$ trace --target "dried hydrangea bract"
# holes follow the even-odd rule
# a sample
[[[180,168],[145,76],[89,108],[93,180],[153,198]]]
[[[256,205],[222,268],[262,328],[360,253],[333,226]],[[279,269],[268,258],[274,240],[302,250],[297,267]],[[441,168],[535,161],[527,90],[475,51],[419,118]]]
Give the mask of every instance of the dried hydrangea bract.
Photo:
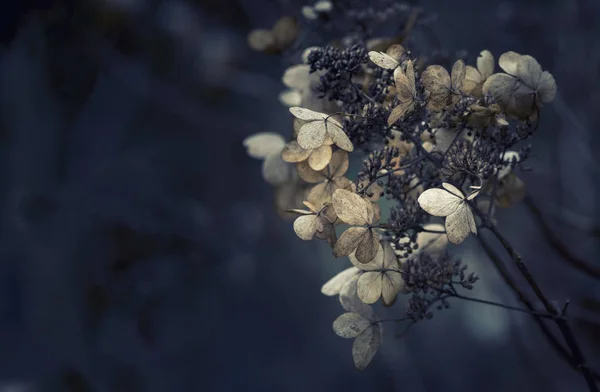
[[[475,192],[467,197],[457,188],[449,183],[442,183],[443,189],[435,188],[424,191],[418,198],[419,205],[428,213],[434,216],[446,217],[445,224],[446,234],[449,241],[455,244],[460,244],[467,238],[470,233],[477,234],[477,228],[473,214],[467,202],[475,198],[479,192]]]

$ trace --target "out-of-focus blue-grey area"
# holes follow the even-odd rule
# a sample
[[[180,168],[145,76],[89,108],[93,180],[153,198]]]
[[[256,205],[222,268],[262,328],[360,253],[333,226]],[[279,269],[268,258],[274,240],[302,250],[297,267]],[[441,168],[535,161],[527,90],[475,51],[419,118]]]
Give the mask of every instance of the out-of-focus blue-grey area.
[[[585,392],[584,379],[553,352],[529,315],[462,301],[416,326],[399,340],[388,327],[384,345],[369,368],[359,374],[352,365],[351,342],[334,335],[330,324],[343,311],[336,299],[320,295],[320,286],[347,264],[333,258],[326,244],[299,241],[288,222],[281,220],[272,207],[273,191],[260,177],[260,162],[246,156],[241,141],[250,134],[262,131],[290,133],[291,117],[277,99],[285,66],[275,57],[249,51],[245,35],[253,28],[271,26],[280,15],[298,12],[302,2],[290,0],[87,0],[55,3],[16,2],[3,6],[0,57],[0,201],[0,391],[178,392],[183,391],[472,391]],[[508,50],[534,55],[556,78],[560,95],[544,111],[534,143],[531,171],[521,175],[558,236],[580,257],[600,268],[598,239],[584,232],[600,222],[599,132],[600,122],[600,4],[592,0],[466,0],[454,1],[422,0],[425,11],[439,14],[433,27],[445,47],[451,51],[468,50],[473,57],[486,47],[497,56]],[[591,306],[600,296],[600,283],[570,266],[545,242],[527,210],[521,205],[499,213],[500,228],[514,244],[557,306],[571,299],[572,324],[591,365],[600,371],[600,308]],[[472,295],[520,306],[472,238],[452,250],[482,277]]]

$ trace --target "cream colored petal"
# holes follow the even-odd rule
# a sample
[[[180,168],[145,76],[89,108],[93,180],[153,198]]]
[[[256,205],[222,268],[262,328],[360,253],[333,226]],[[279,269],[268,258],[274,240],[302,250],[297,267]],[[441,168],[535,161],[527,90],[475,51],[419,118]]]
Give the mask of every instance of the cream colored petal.
[[[327,133],[338,147],[345,151],[352,152],[354,148],[352,143],[344,131],[342,125],[338,122],[330,119],[324,123],[327,130]]]
[[[309,183],[318,183],[327,179],[320,171],[313,170],[309,165],[307,160],[302,162],[298,162],[296,166],[297,172],[300,178]]]
[[[548,71],[544,71],[541,76],[537,90],[539,99],[541,102],[546,103],[551,101],[555,98],[557,89],[556,83],[554,78]]]
[[[522,82],[533,90],[536,90],[539,84],[542,73],[542,69],[540,65],[534,57],[528,55],[524,55],[519,58],[517,65],[517,76]]]
[[[392,70],[398,67],[399,65],[398,61],[386,54],[381,52],[371,51],[368,54],[371,61],[378,66],[382,68]]]
[[[509,51],[501,55],[499,59],[499,64],[500,68],[504,70],[507,74],[516,75],[517,73],[517,69],[519,60],[521,55],[513,51]]]
[[[285,106],[290,107],[297,106],[302,104],[302,96],[299,90],[293,89],[287,89],[279,93],[278,98],[281,104]]]
[[[262,167],[262,174],[265,181],[272,185],[276,186],[281,185],[290,180],[292,176],[292,166],[283,160],[280,153],[276,152],[267,156],[264,161]]]
[[[433,188],[425,191],[419,195],[417,200],[420,206],[428,213],[434,216],[447,216],[456,212],[459,207],[463,202],[462,199],[443,189]]]
[[[414,101],[414,97],[416,96],[415,75],[412,61],[407,59],[406,66],[406,72],[400,67],[394,71],[394,75],[395,85],[398,97],[401,102]]]
[[[498,73],[492,75],[487,79],[482,88],[482,91],[484,95],[490,94],[494,100],[504,107],[507,106],[511,98],[515,93],[519,87],[520,83],[517,79],[507,74]]]
[[[331,196],[333,192],[333,186],[330,181],[326,181],[312,187],[308,193],[307,199],[313,204],[319,208],[321,208],[325,204],[331,201]]]
[[[451,89],[451,79],[446,69],[438,65],[432,65],[427,67],[421,76],[421,81],[426,90],[430,93],[429,98],[428,107],[434,110],[442,109],[448,105],[448,100],[451,94],[450,87]]]
[[[380,324],[373,324],[372,327],[366,330],[355,339],[352,351],[354,364],[357,370],[364,370],[372,360],[378,349],[381,343],[382,337],[382,328]]]
[[[332,147],[325,145],[321,145],[323,146],[317,148],[313,150],[308,159],[308,163],[311,168],[316,171],[322,170],[328,165],[331,160],[332,156]]]
[[[368,229],[361,227],[352,227],[347,230],[341,234],[333,250],[334,255],[337,257],[347,256],[354,251],[361,242],[366,233]]]
[[[451,77],[451,84],[452,88],[458,90],[462,89],[465,77],[466,69],[465,64],[463,60],[457,60],[454,64],[452,68]]]
[[[283,83],[286,87],[301,90],[308,88],[309,84],[310,66],[305,64],[299,64],[287,68],[283,75],[282,80]]]
[[[320,147],[323,143],[326,136],[327,132],[324,121],[310,121],[303,125],[300,129],[298,133],[297,141],[300,146],[304,149],[314,149]]]
[[[285,144],[285,140],[280,134],[265,132],[263,133],[258,133],[250,136],[244,139],[243,144],[246,147],[248,155],[257,159],[265,159],[268,155],[281,150]]]
[[[467,93],[471,93],[478,86],[483,83],[484,79],[479,71],[475,68],[471,66],[466,66],[465,75],[465,79],[463,85],[463,91]]]
[[[365,232],[361,241],[357,246],[355,255],[357,260],[361,263],[368,263],[374,260],[376,257],[380,248],[380,238],[377,233],[370,229]]]
[[[341,337],[346,338],[355,338],[363,332],[371,327],[371,321],[356,313],[344,313],[335,320],[333,324],[333,329],[336,334]]]
[[[296,38],[299,30],[299,26],[296,18],[288,16],[284,16],[277,21],[274,26],[272,31],[278,47],[280,49],[284,49],[288,47]]]
[[[333,207],[339,219],[350,225],[357,226],[366,224],[368,219],[368,203],[357,194],[347,190],[339,189],[333,193],[332,200]]]
[[[322,286],[321,293],[328,296],[331,296],[340,294],[341,288],[351,279],[359,273],[359,269],[355,267],[351,267],[344,270],[337,274]]]
[[[401,273],[392,271],[388,271],[382,274],[381,292],[381,296],[384,304],[389,305],[393,303],[397,295],[402,287],[404,282]]]
[[[297,107],[293,107],[289,109],[293,116],[299,119],[306,121],[319,121],[327,119],[328,115],[326,114],[317,112],[306,108]]]
[[[266,51],[271,49],[276,45],[276,41],[274,36],[271,30],[261,29],[257,29],[251,31],[248,36],[248,43],[251,48],[256,51]]]
[[[382,244],[383,256],[379,265],[383,269],[394,269],[396,270],[400,268],[399,264],[398,259],[390,242],[385,240]]]
[[[390,46],[386,49],[386,54],[398,62],[400,62],[403,56],[406,52],[405,48],[402,45],[398,44],[394,44]]]
[[[457,197],[461,199],[464,199],[464,195],[460,189],[449,183],[444,182],[443,184],[442,182],[442,187]]]
[[[388,125],[390,126],[396,123],[400,119],[413,110],[415,105],[414,101],[410,100],[411,101],[406,101],[398,105],[391,111],[387,121]]]
[[[367,263],[363,263],[359,262],[356,258],[355,252],[352,252],[348,257],[352,264],[359,269],[365,271],[370,271],[380,269],[380,267],[383,262],[384,253],[382,248],[380,248],[377,253],[374,259]]]
[[[477,68],[484,80],[486,79],[494,73],[494,67],[495,60],[493,56],[489,50],[485,50],[480,53],[477,59]]]
[[[372,304],[376,302],[381,295],[382,289],[382,273],[378,271],[368,271],[360,275],[357,282],[357,291],[359,299],[367,304]]]
[[[294,222],[293,226],[294,230],[298,237],[304,240],[312,240],[317,230],[317,215],[305,215],[297,218]]]
[[[284,148],[282,152],[282,159],[287,162],[295,163],[305,161],[311,154],[312,150],[306,150],[299,146],[298,141],[290,141]]]
[[[460,206],[451,214],[446,217],[445,225],[447,237],[449,241],[455,244],[460,244],[467,238],[471,231],[471,224],[470,219],[474,219],[469,206],[465,203],[461,202]]]

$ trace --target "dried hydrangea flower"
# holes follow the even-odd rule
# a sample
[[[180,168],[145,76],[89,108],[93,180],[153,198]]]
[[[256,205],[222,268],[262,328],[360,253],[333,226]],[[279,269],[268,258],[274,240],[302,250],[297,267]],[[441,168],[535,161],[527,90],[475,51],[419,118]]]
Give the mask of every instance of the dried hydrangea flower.
[[[381,297],[384,305],[389,306],[393,304],[403,285],[403,281],[401,273],[401,268],[396,255],[390,243],[385,240],[380,246],[376,257],[368,263],[364,264],[358,261],[354,253],[350,254],[349,258],[353,265],[362,271],[357,282],[357,294],[360,300],[367,304],[373,304]]]
[[[544,103],[552,101],[556,94],[556,84],[553,76],[547,71],[543,71],[539,63],[532,57],[528,55],[521,55],[515,52],[506,52],[499,58],[499,65],[507,73],[499,73],[491,75],[484,84],[482,90],[483,94],[488,94],[505,109],[507,113],[519,119],[526,119],[535,114],[536,110]]]
[[[457,188],[451,184],[447,183],[442,184],[444,189],[434,188],[426,190],[419,196],[418,201],[419,205],[428,213],[434,216],[446,217],[445,224],[446,234],[449,241],[455,244],[462,243],[471,232],[477,235],[477,228],[473,214],[467,202],[473,199],[478,195],[478,191],[471,194],[467,197]]]
[[[339,189],[334,192],[332,199],[333,207],[339,219],[352,226],[341,234],[333,250],[336,257],[347,256],[354,252],[357,260],[361,263],[367,263],[375,258],[379,249],[379,235],[375,231],[373,226],[376,222],[376,216],[371,202],[348,190]]]
[[[388,125],[391,125],[403,117],[414,109],[417,98],[418,100],[415,81],[415,75],[412,60],[406,60],[406,70],[403,70],[402,67],[397,67],[394,72],[394,78],[397,96],[400,102],[391,112],[388,118]]]
[[[378,349],[382,341],[383,331],[381,324],[372,309],[368,307],[369,308],[361,313],[344,313],[335,320],[333,324],[333,330],[339,336],[345,338],[355,338],[352,349],[354,366],[359,370],[364,370],[372,360]]]
[[[328,208],[332,210],[331,206],[326,206],[321,209],[316,208],[314,205],[307,201],[303,203],[309,210],[292,209],[291,212],[301,215],[294,221],[293,228],[298,237],[306,241],[311,240],[316,237],[317,238],[326,240],[332,247],[335,245],[337,238],[333,224],[335,217],[332,221],[327,213]]]
[[[439,65],[432,65],[427,67],[421,76],[421,81],[424,87],[430,94],[428,104],[428,108],[432,110],[439,110],[444,109],[451,105],[456,103],[460,98],[459,91],[463,89],[463,84],[465,79],[466,69],[464,62],[458,59],[454,64],[450,75],[446,69]]]
[[[352,143],[343,130],[342,124],[331,116],[326,114],[313,111],[309,109],[297,107],[293,107],[289,109],[295,117],[306,122],[299,131],[297,140],[299,145],[304,149],[314,149],[320,147],[324,142],[327,136],[330,136],[334,143],[343,150],[350,152],[354,150]]]
[[[342,150],[338,150],[333,153],[330,161],[326,168],[320,171],[316,171],[311,168],[308,161],[304,161],[297,164],[298,175],[305,181],[312,184],[317,184],[310,190],[307,200],[319,208],[330,201],[333,194],[337,189],[343,189],[352,188],[353,182],[344,175],[348,169],[349,165],[348,154]]]

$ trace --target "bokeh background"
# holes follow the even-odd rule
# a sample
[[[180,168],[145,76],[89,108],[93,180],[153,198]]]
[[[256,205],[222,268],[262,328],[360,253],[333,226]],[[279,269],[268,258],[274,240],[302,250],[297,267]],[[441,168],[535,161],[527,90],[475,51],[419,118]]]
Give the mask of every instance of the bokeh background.
[[[461,301],[398,338],[388,328],[384,346],[366,371],[357,372],[352,365],[351,341],[335,337],[330,324],[343,311],[336,298],[323,297],[319,287],[347,264],[334,258],[325,243],[302,242],[273,209],[273,191],[260,177],[260,162],[247,157],[241,141],[255,132],[268,131],[290,135],[292,118],[276,97],[285,88],[279,78],[288,64],[273,56],[250,51],[245,40],[250,29],[270,27],[281,15],[299,15],[300,0],[77,0],[60,2],[31,0],[6,3],[0,12],[0,210],[0,392],[58,391],[138,392],[219,391],[472,391],[585,392],[583,378],[554,353],[529,315]],[[570,320],[591,365],[600,370],[600,280],[573,266],[574,256],[599,269],[600,177],[598,150],[600,146],[600,3],[594,0],[422,0],[418,4],[438,17],[432,27],[444,48],[451,52],[467,51],[473,60],[483,48],[497,55],[509,50],[531,54],[555,76],[560,93],[543,112],[528,171],[521,175],[554,234],[571,251],[570,262],[543,235],[530,210],[521,205],[499,212],[500,229],[513,241],[549,296],[559,305],[570,299]],[[519,306],[472,237],[461,246],[450,249],[482,277],[472,295]]]

